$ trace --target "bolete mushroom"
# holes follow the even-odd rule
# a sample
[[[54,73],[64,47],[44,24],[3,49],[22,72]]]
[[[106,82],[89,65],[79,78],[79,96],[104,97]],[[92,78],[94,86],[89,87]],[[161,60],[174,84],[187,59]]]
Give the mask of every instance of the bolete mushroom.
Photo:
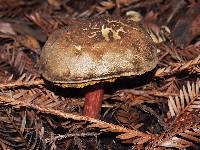
[[[99,114],[102,102],[104,90],[100,83],[101,82],[112,82],[119,78],[144,74],[144,73],[153,69],[157,64],[156,49],[151,38],[139,24],[124,18],[100,17],[102,18],[95,18],[87,20],[83,20],[77,23],[55,31],[49,38],[45,44],[42,51],[40,60],[41,72],[42,76],[47,80],[52,82],[57,85],[64,87],[81,88],[87,86],[88,88],[85,97],[84,109],[83,114],[93,118],[99,118]]]

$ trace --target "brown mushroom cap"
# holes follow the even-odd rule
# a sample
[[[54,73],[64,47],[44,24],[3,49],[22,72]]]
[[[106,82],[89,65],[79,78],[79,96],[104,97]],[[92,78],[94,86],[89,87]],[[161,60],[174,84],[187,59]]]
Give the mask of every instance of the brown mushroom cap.
[[[91,85],[103,81],[113,81],[118,78],[126,76],[130,76],[139,75],[151,70],[157,65],[156,49],[151,38],[140,25],[130,20],[119,18],[104,17],[95,19],[81,21],[78,23],[56,31],[49,37],[42,51],[40,61],[40,69],[44,78],[48,80],[64,87],[83,87],[87,85]]]

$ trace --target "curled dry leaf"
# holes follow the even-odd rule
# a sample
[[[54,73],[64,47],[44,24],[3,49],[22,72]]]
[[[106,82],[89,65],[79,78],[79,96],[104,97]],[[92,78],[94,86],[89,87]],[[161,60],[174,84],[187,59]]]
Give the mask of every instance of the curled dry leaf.
[[[112,9],[115,5],[116,4],[111,1],[102,1],[100,4],[106,9]]]
[[[0,21],[0,32],[4,33],[5,34],[16,35],[16,34],[10,23],[6,22]]]
[[[39,54],[41,48],[39,43],[34,37],[29,35],[24,35],[26,36],[16,36],[16,40],[22,45],[27,48],[31,49],[33,51],[37,54]]]
[[[198,4],[196,4],[196,5],[190,8],[186,13],[183,18],[179,19],[173,31],[172,32],[172,36],[177,46],[183,48],[190,44],[192,40],[200,34],[200,5]]]
[[[57,9],[60,9],[61,4],[61,0],[48,0],[48,3]]]

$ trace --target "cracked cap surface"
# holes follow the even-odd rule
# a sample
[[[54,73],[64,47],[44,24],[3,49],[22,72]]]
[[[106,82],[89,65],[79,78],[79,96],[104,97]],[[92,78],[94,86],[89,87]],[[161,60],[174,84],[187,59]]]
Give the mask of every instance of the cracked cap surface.
[[[110,81],[111,82],[120,77],[139,75],[151,70],[156,67],[158,59],[156,55],[157,51],[151,38],[139,24],[127,19],[119,18],[104,17],[88,20],[83,20],[77,23],[58,30],[51,34],[44,46],[40,58],[40,70],[42,75],[45,79],[63,87],[72,87],[77,88],[82,87],[100,82]]]

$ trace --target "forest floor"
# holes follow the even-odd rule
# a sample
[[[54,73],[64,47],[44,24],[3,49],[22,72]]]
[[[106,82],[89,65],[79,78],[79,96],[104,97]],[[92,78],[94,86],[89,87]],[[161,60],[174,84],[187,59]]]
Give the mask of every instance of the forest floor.
[[[195,149],[200,149],[200,74],[200,0],[194,0],[79,0],[0,0],[0,149],[5,150],[63,150],[67,149],[72,150],[153,150],[184,149],[188,150]],[[84,100],[83,89],[67,89],[59,87],[49,83],[40,75],[39,69],[39,61],[42,48],[51,33],[59,28],[70,25],[81,19],[93,18],[106,15],[109,16],[128,17],[140,23],[151,36],[157,48],[158,64],[154,70],[140,77],[136,77],[118,81],[112,84],[105,85],[105,95],[101,110],[101,115],[100,119],[94,119],[82,115]]]

